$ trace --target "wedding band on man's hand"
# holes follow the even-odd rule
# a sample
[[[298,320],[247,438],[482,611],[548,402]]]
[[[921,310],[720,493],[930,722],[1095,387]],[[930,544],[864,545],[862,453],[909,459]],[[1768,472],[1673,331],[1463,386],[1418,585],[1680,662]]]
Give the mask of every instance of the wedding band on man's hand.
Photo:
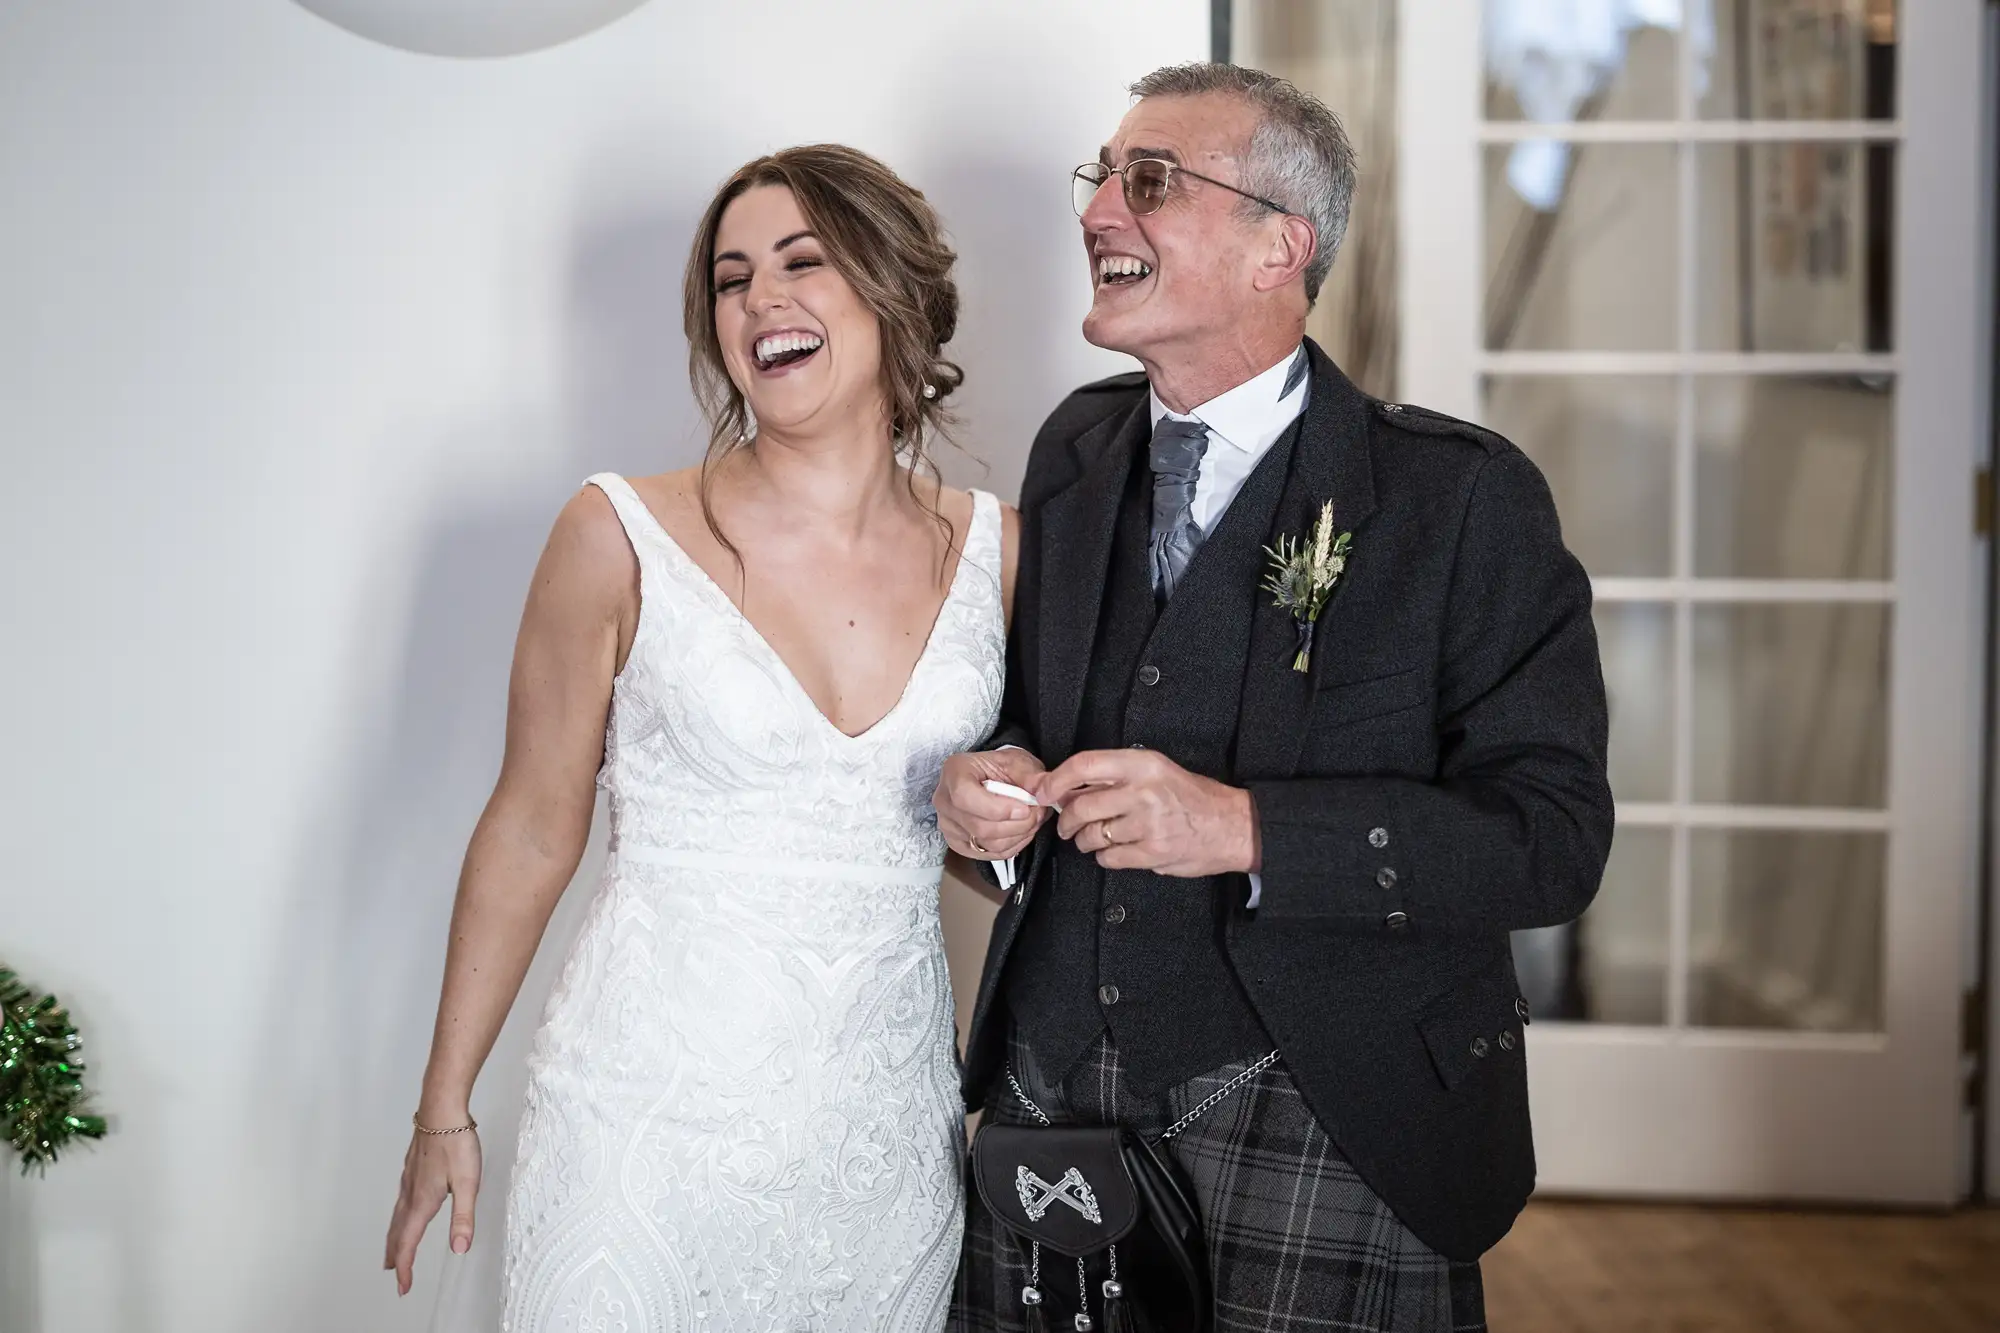
[[[968,839],[969,844],[973,850],[983,857],[990,857],[992,854],[981,843],[974,839]]]

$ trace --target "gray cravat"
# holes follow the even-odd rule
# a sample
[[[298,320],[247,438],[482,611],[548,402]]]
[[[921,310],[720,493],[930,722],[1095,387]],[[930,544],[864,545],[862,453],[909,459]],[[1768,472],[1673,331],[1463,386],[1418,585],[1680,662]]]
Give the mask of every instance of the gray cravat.
[[[1163,417],[1156,425],[1150,446],[1150,465],[1153,472],[1152,517],[1150,550],[1153,585],[1162,606],[1170,597],[1202,539],[1203,533],[1192,517],[1192,507],[1202,459],[1208,446],[1207,427],[1201,422]]]

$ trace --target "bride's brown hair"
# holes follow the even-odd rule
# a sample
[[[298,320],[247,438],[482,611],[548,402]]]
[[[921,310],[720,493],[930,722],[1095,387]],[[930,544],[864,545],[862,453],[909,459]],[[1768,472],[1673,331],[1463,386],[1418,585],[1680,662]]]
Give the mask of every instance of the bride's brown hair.
[[[684,278],[684,323],[694,395],[710,426],[710,441],[702,468],[700,498],[711,533],[734,555],[735,549],[722,532],[709,505],[714,467],[746,444],[750,418],[744,395],[728,374],[715,324],[714,252],[722,217],[731,201],[764,184],[787,187],[827,257],[878,321],[882,390],[894,446],[908,464],[904,477],[912,493],[942,526],[949,547],[951,527],[916,490],[918,472],[936,472],[928,447],[954,421],[945,400],[963,381],[962,371],[941,353],[955,332],[960,299],[951,272],[957,256],[947,243],[937,213],[923,195],[873,156],[843,145],[821,144],[788,148],[744,164],[719,188],[697,227]]]

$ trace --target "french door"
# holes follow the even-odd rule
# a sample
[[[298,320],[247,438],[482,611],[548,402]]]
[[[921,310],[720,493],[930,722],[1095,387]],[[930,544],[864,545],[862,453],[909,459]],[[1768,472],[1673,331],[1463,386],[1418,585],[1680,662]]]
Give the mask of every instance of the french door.
[[[1537,30],[1533,3],[1405,0],[1397,18],[1400,397],[1499,428],[1537,459],[1555,492],[1569,543],[1592,572],[1610,705],[1618,835],[1602,895],[1576,929],[1522,941],[1523,960],[1548,959],[1558,1001],[1529,1031],[1531,1082],[1541,1183],[1549,1191],[1944,1203],[1958,1193],[1965,1134],[1960,1014],[1976,847],[1981,589],[1972,500],[1980,450],[1980,6],[1955,0],[1660,0],[1649,23],[1598,41]]]

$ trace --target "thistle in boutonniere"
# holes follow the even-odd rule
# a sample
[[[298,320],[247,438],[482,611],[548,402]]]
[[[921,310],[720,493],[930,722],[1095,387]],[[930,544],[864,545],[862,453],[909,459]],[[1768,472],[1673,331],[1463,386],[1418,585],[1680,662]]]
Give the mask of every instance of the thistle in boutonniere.
[[[1276,547],[1266,547],[1274,567],[1262,586],[1275,597],[1274,605],[1293,614],[1298,635],[1298,645],[1292,669],[1303,674],[1309,669],[1314,624],[1344,569],[1351,542],[1351,532],[1334,533],[1333,501],[1324,503],[1308,543],[1301,543],[1291,535],[1280,536]]]

